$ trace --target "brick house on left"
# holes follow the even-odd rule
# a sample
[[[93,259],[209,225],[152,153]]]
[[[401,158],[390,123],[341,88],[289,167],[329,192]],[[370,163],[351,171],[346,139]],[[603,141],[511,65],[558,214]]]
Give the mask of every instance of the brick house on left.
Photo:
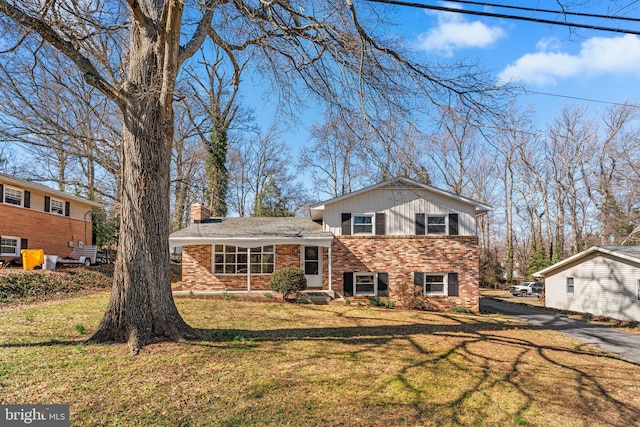
[[[92,245],[93,237],[91,209],[103,205],[34,183],[0,174],[0,258],[6,262],[14,258],[21,258],[20,249],[43,249],[46,255],[70,256],[73,247],[81,244]]]
[[[490,207],[474,200],[405,178],[400,177],[313,205],[310,209],[310,218],[210,218],[209,212],[200,204],[192,205],[190,226],[171,234],[169,245],[182,247],[183,289],[190,291],[251,292],[268,290],[271,273],[284,266],[297,266],[304,270],[309,289],[331,291],[348,298],[383,296],[405,305],[438,310],[450,310],[460,306],[477,312],[479,305],[479,253],[477,231],[477,217],[491,211]]]

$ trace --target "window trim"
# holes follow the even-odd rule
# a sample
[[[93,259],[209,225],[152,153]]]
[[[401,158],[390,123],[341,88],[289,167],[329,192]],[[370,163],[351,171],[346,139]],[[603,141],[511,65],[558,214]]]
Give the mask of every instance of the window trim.
[[[219,244],[210,245],[212,249],[211,264],[211,274],[218,276],[227,276],[270,275],[274,273],[276,268],[276,245],[274,244],[248,248],[237,245]],[[262,262],[251,264],[252,249],[254,254],[259,254],[261,258],[265,255],[273,255],[273,263],[266,263],[261,260]],[[244,253],[247,255],[247,260],[246,265],[247,271],[245,272],[237,273],[238,265],[243,265],[246,263],[238,263],[238,255]],[[235,259],[234,263],[226,263],[226,256],[231,254],[235,255]],[[226,265],[233,265],[235,273],[226,273]],[[258,265],[260,266],[260,272],[251,272],[251,267]],[[263,272],[264,265],[271,265],[271,272]],[[222,263],[216,263],[216,255],[222,255],[223,259]],[[223,272],[216,272],[216,265],[222,265]],[[235,252],[227,252],[227,247],[235,247]],[[222,246],[222,252],[216,250],[216,246]],[[271,247],[273,251],[265,251],[264,247]],[[239,252],[238,249],[245,249],[245,252]],[[259,251],[255,251],[255,249],[259,249]]]
[[[375,213],[357,213],[355,214],[351,214],[351,235],[358,236],[371,236],[375,235]],[[371,232],[360,232],[356,233],[355,230],[356,225],[355,220],[358,217],[367,217],[371,218],[371,224],[365,224],[371,226]]]
[[[425,235],[448,235],[448,214],[425,214]],[[437,232],[431,233],[429,230],[430,225],[428,221],[432,218],[444,218],[444,224],[434,224],[439,226],[441,225],[444,227],[442,232]]]
[[[636,292],[637,300],[640,301],[640,279],[637,279],[636,282]]]
[[[21,239],[19,237],[13,236],[1,236],[2,239],[9,239],[16,240],[16,252],[14,253],[8,253],[2,252],[2,246],[0,242],[0,256],[20,256],[21,243]]]
[[[352,296],[378,296],[378,273],[372,272],[353,272],[353,290]],[[359,277],[368,276],[373,277],[374,293],[357,293],[357,277],[361,276]]]
[[[423,284],[422,288],[424,296],[448,296],[448,273],[426,272],[422,272],[423,276],[422,280]],[[433,277],[437,276],[442,277],[443,288],[443,292],[427,292],[426,287],[426,280],[427,276]]]
[[[20,188],[6,185],[4,185],[4,188],[2,196],[2,202],[9,205],[19,207],[24,207],[25,195],[25,190]],[[20,204],[16,204],[12,203],[6,201],[7,195],[7,190],[10,190],[20,192]]]
[[[575,280],[573,276],[567,276],[569,277],[565,277],[565,288],[566,294],[574,294],[575,292]],[[568,283],[570,279],[571,283]]]
[[[65,214],[65,201],[56,198],[50,197],[49,204],[49,213],[64,216]],[[56,212],[53,211],[53,202],[57,202],[61,204],[61,211],[60,213]]]

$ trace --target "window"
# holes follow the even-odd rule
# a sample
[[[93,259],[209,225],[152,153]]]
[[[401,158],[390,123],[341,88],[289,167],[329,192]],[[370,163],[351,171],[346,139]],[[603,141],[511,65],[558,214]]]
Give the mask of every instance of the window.
[[[343,272],[344,294],[346,296],[389,296],[389,277],[388,273],[380,273],[364,272],[360,273],[356,272]]]
[[[19,238],[15,237],[0,237],[0,255],[7,256],[19,256]]]
[[[446,275],[439,273],[424,273],[424,295],[446,295]]]
[[[214,274],[248,274],[249,270],[253,274],[271,274],[274,270],[275,262],[274,245],[252,248],[251,249],[228,245],[214,245],[213,264],[213,270]]]
[[[64,202],[60,200],[55,199],[51,199],[50,202],[50,212],[55,214],[64,215]]]
[[[638,279],[636,284],[637,286],[637,299],[640,300],[640,279]]]
[[[364,215],[353,215],[353,235],[362,234],[369,234],[369,235],[373,234],[373,214],[368,214]]]
[[[355,291],[354,295],[376,295],[375,277],[373,273],[356,273],[355,278]]]
[[[574,292],[574,278],[572,277],[567,277],[566,280],[566,293],[570,293],[573,294]]]
[[[5,187],[4,192],[4,203],[10,204],[18,206],[23,206],[23,194],[22,190],[11,188]]]
[[[446,223],[445,216],[428,216],[427,221],[427,234],[446,234]]]

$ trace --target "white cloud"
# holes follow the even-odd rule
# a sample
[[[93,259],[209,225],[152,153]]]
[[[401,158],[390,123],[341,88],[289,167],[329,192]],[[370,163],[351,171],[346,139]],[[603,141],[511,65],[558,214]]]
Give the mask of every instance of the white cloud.
[[[632,34],[613,38],[593,37],[583,42],[579,52],[574,55],[557,51],[556,42],[545,40],[538,43],[539,52],[526,54],[500,72],[499,78],[503,81],[517,81],[542,86],[549,86],[556,85],[560,79],[579,77],[592,77],[610,74],[618,75],[627,74],[635,74],[640,76],[640,38]],[[556,51],[546,51],[551,48]]]
[[[483,48],[491,45],[506,35],[505,31],[501,28],[497,26],[488,26],[479,21],[466,21],[459,14],[451,13],[438,13],[438,26],[418,36],[418,49],[437,52],[448,56],[452,56],[455,50],[467,48]]]

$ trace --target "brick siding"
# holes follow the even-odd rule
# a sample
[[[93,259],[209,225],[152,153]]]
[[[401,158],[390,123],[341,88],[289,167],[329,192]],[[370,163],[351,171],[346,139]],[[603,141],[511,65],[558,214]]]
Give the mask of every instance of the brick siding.
[[[247,275],[213,275],[212,270],[212,245],[189,245],[182,248],[182,270],[183,290],[243,291],[247,291]],[[275,269],[287,266],[300,266],[300,254],[295,253],[299,245],[275,245]],[[269,282],[272,274],[251,274],[251,290],[262,290],[266,291],[270,289]]]
[[[79,241],[83,241],[86,245],[92,244],[92,225],[91,221],[78,220],[73,218],[0,203],[0,236],[10,236],[28,240],[28,249],[44,249],[45,254],[63,256],[69,256],[73,249],[67,245],[71,240],[77,245]],[[11,257],[3,256],[7,260]]]
[[[474,236],[375,236],[369,237],[353,236],[341,236],[335,238],[332,245],[332,289],[343,295],[343,272],[366,272],[389,273],[389,298],[404,306],[417,306],[434,310],[450,311],[456,306],[475,311],[479,310],[479,278],[478,239]],[[198,246],[184,246],[183,251],[183,290],[247,290],[247,275],[215,275],[211,273],[212,261],[212,245],[200,245]],[[413,282],[414,272],[447,273],[458,273],[459,289],[459,297],[430,296],[426,297],[421,295],[423,289],[415,289]],[[301,253],[296,254],[297,245],[277,245],[276,250],[276,269],[286,266],[299,266]],[[268,290],[270,275],[251,275],[251,290]],[[323,247],[323,289],[328,289],[328,251]]]
[[[334,239],[332,247],[332,288],[339,293],[343,294],[343,272],[364,272],[389,273],[389,298],[405,306],[413,304],[434,310],[450,311],[455,305],[477,312],[479,308],[479,277],[478,238],[474,236],[366,236],[339,236]],[[420,295],[414,299],[416,293],[421,293],[421,289],[414,289],[413,276],[414,272],[445,273],[458,273],[459,289],[459,297],[430,296],[426,297]]]

